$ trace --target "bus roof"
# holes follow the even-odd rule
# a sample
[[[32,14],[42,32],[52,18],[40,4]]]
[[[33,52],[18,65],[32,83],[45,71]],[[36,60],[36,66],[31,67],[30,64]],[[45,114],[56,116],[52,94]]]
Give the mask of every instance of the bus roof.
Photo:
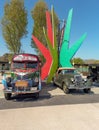
[[[12,62],[22,62],[27,61],[34,62],[38,62],[39,60],[38,56],[33,54],[29,54],[25,53],[27,54],[20,54],[14,55],[13,60],[12,58]]]

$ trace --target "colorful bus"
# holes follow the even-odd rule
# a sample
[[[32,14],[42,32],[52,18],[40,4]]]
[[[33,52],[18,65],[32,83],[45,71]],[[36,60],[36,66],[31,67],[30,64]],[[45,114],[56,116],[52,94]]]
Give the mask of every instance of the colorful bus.
[[[9,100],[10,99],[11,99],[12,94],[20,94],[33,93],[36,98],[40,97],[39,96],[39,93],[41,89],[41,85],[40,70],[41,66],[40,68],[40,61],[37,55],[29,54],[18,54],[14,56],[11,63],[11,76],[6,78],[7,77],[3,78],[4,92],[5,99]]]

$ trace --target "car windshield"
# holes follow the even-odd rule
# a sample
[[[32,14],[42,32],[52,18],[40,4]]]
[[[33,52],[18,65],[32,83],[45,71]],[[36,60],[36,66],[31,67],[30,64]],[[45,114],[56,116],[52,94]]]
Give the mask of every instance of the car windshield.
[[[74,69],[64,69],[66,70],[62,70],[63,74],[67,74],[68,73],[73,74],[78,72]]]

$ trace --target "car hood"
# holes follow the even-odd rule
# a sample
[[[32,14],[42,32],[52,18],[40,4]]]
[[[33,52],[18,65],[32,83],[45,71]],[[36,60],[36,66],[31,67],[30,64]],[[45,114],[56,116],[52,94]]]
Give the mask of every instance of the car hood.
[[[69,79],[74,78],[79,76],[80,77],[82,76],[78,74],[64,74],[63,77],[64,78],[68,79],[67,78]]]

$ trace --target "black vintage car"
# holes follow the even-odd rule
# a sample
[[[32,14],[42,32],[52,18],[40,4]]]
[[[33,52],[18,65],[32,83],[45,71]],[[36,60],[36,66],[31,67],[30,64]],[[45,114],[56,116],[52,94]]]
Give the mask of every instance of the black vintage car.
[[[90,92],[92,85],[92,80],[93,79],[89,78],[84,79],[79,72],[76,72],[78,71],[74,68],[59,68],[56,73],[53,80],[54,85],[57,85],[62,88],[65,93],[69,93],[70,91],[70,89],[83,89],[85,93],[86,93]]]
[[[99,64],[90,64],[89,67],[89,75],[87,76],[91,77],[93,82],[99,83]]]

